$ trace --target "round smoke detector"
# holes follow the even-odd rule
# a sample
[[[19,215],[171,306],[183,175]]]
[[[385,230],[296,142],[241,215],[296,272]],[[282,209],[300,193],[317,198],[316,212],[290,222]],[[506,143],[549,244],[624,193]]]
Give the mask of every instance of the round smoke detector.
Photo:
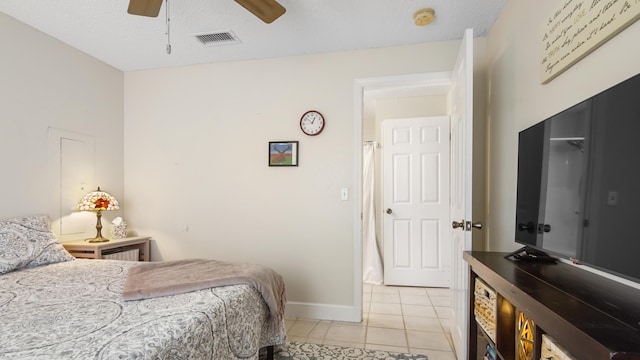
[[[418,10],[414,14],[414,21],[417,26],[424,26],[429,24],[434,20],[435,16],[435,11],[431,8],[426,8]]]

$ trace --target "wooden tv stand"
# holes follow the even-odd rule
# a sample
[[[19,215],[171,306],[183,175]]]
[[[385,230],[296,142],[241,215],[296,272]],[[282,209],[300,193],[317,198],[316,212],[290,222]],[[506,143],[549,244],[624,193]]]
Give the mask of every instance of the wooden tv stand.
[[[469,294],[468,359],[483,359],[487,342],[497,350],[497,359],[519,359],[517,343],[521,341],[517,326],[521,311],[533,324],[533,341],[531,359],[541,359],[541,345],[543,333],[548,341],[549,337],[575,359],[640,359],[640,290],[633,288],[571,265],[562,263],[544,263],[508,260],[503,257],[508,253],[474,252],[465,252],[464,259],[470,264],[469,281]],[[478,278],[497,293],[495,331],[494,336],[489,336],[478,323],[474,314],[475,295],[474,288]]]

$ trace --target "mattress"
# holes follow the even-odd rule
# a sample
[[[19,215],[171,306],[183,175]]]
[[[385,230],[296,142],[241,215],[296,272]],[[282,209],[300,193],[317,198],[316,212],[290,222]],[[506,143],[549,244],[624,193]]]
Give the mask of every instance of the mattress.
[[[138,263],[125,261],[76,259],[77,260],[13,271],[0,276],[0,359],[200,359],[258,359],[259,349],[265,346],[283,344],[287,341],[283,324],[277,329],[270,328],[268,307],[258,292],[247,284],[213,288],[158,298],[124,302],[121,296],[127,270]]]

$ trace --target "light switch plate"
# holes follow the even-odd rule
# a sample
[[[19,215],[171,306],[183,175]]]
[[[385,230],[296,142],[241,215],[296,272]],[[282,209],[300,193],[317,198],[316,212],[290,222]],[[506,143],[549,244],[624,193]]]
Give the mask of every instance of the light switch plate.
[[[343,201],[347,201],[349,198],[349,193],[348,188],[341,188],[341,200]]]

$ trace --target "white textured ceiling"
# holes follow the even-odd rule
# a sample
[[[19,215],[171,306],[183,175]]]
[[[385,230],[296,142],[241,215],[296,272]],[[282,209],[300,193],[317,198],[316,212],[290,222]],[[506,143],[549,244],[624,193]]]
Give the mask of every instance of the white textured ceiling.
[[[0,0],[0,11],[123,71],[130,71],[207,63],[277,57],[391,46],[425,42],[461,39],[465,28],[474,28],[475,37],[485,35],[507,0],[278,0],[287,9],[286,13],[271,24],[265,24],[232,0],[169,0],[171,54],[166,53],[167,40],[165,15],[166,3],[162,7],[159,18],[151,18],[129,15],[127,11],[128,0]],[[241,43],[204,47],[193,35],[231,30],[239,39]],[[436,12],[435,22],[422,28],[413,23],[414,12],[425,7],[432,7]]]

